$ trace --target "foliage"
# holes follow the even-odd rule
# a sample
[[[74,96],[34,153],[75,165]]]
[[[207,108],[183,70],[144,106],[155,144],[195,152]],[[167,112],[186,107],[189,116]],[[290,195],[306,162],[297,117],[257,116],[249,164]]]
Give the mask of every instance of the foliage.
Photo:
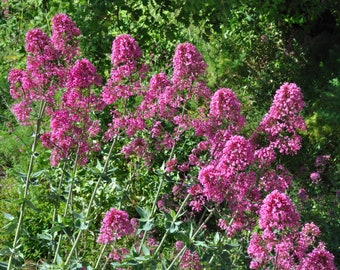
[[[317,5],[315,1],[286,2],[240,3],[236,1],[167,1],[75,1],[71,3],[56,1],[31,1],[24,4],[20,1],[3,1],[1,17],[1,92],[3,97],[0,110],[5,112],[2,117],[1,129],[11,128],[13,133],[10,137],[5,130],[1,132],[1,169],[3,176],[26,170],[27,157],[34,157],[34,173],[21,174],[20,182],[16,183],[10,178],[3,182],[6,189],[26,181],[31,193],[23,199],[24,189],[20,188],[20,200],[15,200],[16,195],[9,193],[10,203],[3,207],[9,222],[7,228],[13,229],[23,211],[20,207],[27,205],[20,238],[21,248],[12,255],[14,264],[21,265],[26,260],[36,261],[42,269],[66,263],[72,268],[92,266],[96,263],[104,265],[110,251],[103,248],[101,253],[91,252],[98,250],[97,238],[103,214],[112,207],[126,211],[130,217],[140,219],[137,233],[117,239],[114,251],[125,260],[112,262],[113,267],[124,266],[135,269],[179,263],[177,256],[183,256],[181,267],[187,267],[200,256],[202,265],[248,269],[250,260],[247,250],[251,233],[241,230],[232,237],[225,237],[230,227],[218,219],[235,222],[231,199],[222,205],[218,205],[220,196],[191,190],[191,202],[183,196],[198,180],[205,166],[215,159],[206,149],[196,157],[196,146],[210,137],[206,134],[196,135],[199,124],[205,123],[210,100],[203,96],[186,100],[192,86],[179,87],[168,81],[166,87],[177,87],[182,101],[172,100],[172,109],[182,108],[183,112],[177,114],[175,122],[156,111],[151,112],[153,100],[148,100],[146,93],[153,75],[163,71],[170,79],[173,72],[171,58],[176,45],[185,41],[194,42],[208,64],[207,77],[199,73],[184,79],[194,84],[193,89],[203,91],[202,85],[215,89],[226,85],[234,89],[243,106],[242,111],[247,120],[247,125],[235,134],[248,138],[258,131],[256,142],[262,145],[275,142],[259,133],[258,124],[267,109],[278,85],[286,81],[296,81],[301,87],[305,94],[307,131],[302,133],[302,149],[296,157],[278,155],[277,164],[284,164],[294,175],[293,189],[288,192],[300,211],[302,223],[314,222],[322,231],[321,238],[333,254],[339,253],[339,241],[334,241],[333,233],[340,231],[336,219],[339,203],[337,195],[339,174],[338,119],[339,76],[337,66],[339,62],[337,4],[333,1],[325,1],[323,5]],[[91,114],[91,120],[98,119],[101,123],[97,138],[103,144],[99,152],[87,152],[89,164],[81,168],[77,167],[77,153],[70,151],[54,169],[46,164],[53,148],[47,150],[40,145],[31,153],[32,135],[51,131],[48,123],[50,116],[43,119],[41,132],[34,131],[34,127],[18,127],[6,108],[12,104],[8,89],[7,76],[10,67],[26,68],[26,54],[23,42],[26,30],[39,26],[48,34],[51,28],[49,22],[55,13],[68,13],[84,35],[79,37],[82,55],[87,57],[104,79],[104,85],[111,80],[110,48],[113,38],[129,32],[137,40],[145,56],[138,60],[138,70],[143,62],[151,68],[117,83],[128,87],[136,82],[134,92],[107,105],[105,109]],[[149,119],[145,119],[145,126],[133,131],[128,129],[134,125],[133,119],[142,115],[149,112]],[[315,165],[315,156],[331,156],[322,172]],[[188,204],[198,203],[203,198],[210,201],[203,205],[204,210],[195,213]],[[161,117],[161,133],[152,138],[151,132],[157,117]],[[160,147],[160,141],[175,138],[175,147]],[[55,97],[59,105],[68,86],[59,86],[62,91]],[[1,245],[12,246],[6,242],[15,232],[8,230]],[[310,177],[312,173],[319,173],[322,181],[315,184]],[[245,214],[250,223],[257,221],[251,210]],[[102,88],[91,85],[93,95],[100,96]],[[184,249],[173,249],[179,239],[184,245]],[[185,119],[196,122],[196,126],[180,123]],[[285,174],[283,170],[273,166],[281,178]],[[2,251],[4,257],[10,256],[10,248]],[[71,242],[75,248],[67,259],[67,252],[71,247]],[[18,213],[11,212],[6,206],[11,204]],[[112,140],[116,143],[112,149],[106,140]],[[262,200],[269,190],[260,190]],[[192,165],[198,157],[204,163]],[[128,254],[119,247],[131,247]],[[264,171],[258,170],[257,175],[259,181]],[[17,150],[23,151],[23,155],[13,156]],[[106,127],[110,123],[121,131]],[[182,191],[177,194],[173,193],[173,187]],[[116,87],[117,80],[109,87]],[[122,126],[117,119],[126,122]],[[253,231],[262,232],[256,226]],[[161,253],[163,261],[157,259]],[[331,22],[322,21],[329,17]],[[115,111],[113,120],[110,112]],[[15,137],[21,140],[16,144]]]

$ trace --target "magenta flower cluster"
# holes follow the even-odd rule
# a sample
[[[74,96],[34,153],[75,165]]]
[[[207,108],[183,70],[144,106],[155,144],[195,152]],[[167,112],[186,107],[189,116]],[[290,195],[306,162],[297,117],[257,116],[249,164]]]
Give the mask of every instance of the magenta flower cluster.
[[[105,216],[102,222],[99,235],[96,241],[101,244],[107,244],[115,241],[125,236],[133,233],[134,229],[129,218],[128,213],[124,211],[112,208],[107,212],[106,212]]]
[[[65,56],[57,47],[55,41],[50,38],[40,29],[32,29],[27,32],[25,40],[26,44],[25,48],[28,54],[26,64],[26,69],[23,70],[13,69],[9,72],[8,80],[10,84],[10,93],[13,99],[20,101],[12,106],[12,111],[20,123],[26,125],[31,125],[31,113],[35,112],[34,103],[37,102],[43,101],[48,103],[49,107],[52,107],[55,102],[55,93],[59,88],[64,86],[67,72],[67,67],[61,64]],[[68,17],[65,15],[61,14],[59,16]],[[52,26],[52,31],[55,31],[54,26]]]
[[[228,222],[222,219],[219,220],[219,226],[231,236],[246,227],[250,230],[255,224],[255,220],[252,221],[246,213],[258,211],[262,200],[262,191],[269,192],[276,190],[283,192],[288,189],[292,181],[292,177],[282,164],[274,164],[277,158],[276,149],[280,153],[285,155],[297,153],[298,146],[294,147],[295,151],[280,151],[276,146],[291,145],[291,138],[285,135],[291,133],[297,141],[301,140],[298,134],[298,129],[304,129],[305,125],[300,114],[304,104],[299,88],[293,84],[284,84],[276,93],[272,107],[261,123],[258,130],[248,139],[238,134],[245,123],[245,119],[241,114],[241,104],[230,89],[220,89],[211,97],[209,116],[196,121],[194,126],[197,134],[205,136],[206,140],[205,150],[210,150],[210,159],[208,163],[202,165],[198,177],[199,183],[202,188],[202,195],[208,200],[221,204],[226,204],[234,222]],[[258,139],[261,131],[268,135],[268,144],[264,145]],[[293,110],[288,110],[285,106],[286,102],[292,106]],[[197,205],[197,201],[193,200],[196,209],[203,209]],[[253,168],[262,168],[262,170],[255,172]],[[282,127],[277,128],[278,121]],[[278,145],[278,140],[283,143]],[[200,202],[205,203],[205,199]]]
[[[100,151],[100,144],[94,140],[100,131],[99,121],[91,119],[91,114],[102,109],[105,105],[97,96],[90,92],[91,85],[101,86],[101,78],[96,72],[96,68],[86,59],[79,59],[70,68],[67,76],[66,89],[58,108],[52,113],[50,121],[50,132],[45,132],[41,137],[42,142],[45,147],[52,149],[52,153],[50,158],[52,166],[56,166],[62,159],[68,159],[70,155],[76,153],[78,164],[83,165],[87,163],[89,153],[93,151]]]
[[[70,18],[64,14],[56,14],[52,19],[52,35],[51,39],[54,45],[57,50],[61,51],[64,56],[64,58],[67,62],[71,62],[75,57],[79,55],[80,51],[79,45],[79,41],[73,37],[80,36],[80,30]]]
[[[325,170],[328,164],[329,166],[331,158],[329,155],[318,155],[315,159],[315,165],[316,171],[315,171],[310,174],[310,178],[313,184],[318,184],[322,179],[322,177],[321,177]]]
[[[277,190],[273,190],[264,200],[259,213],[260,214],[259,223],[260,229],[264,230],[270,234],[277,230],[283,230],[289,228],[295,228],[299,226],[300,217],[288,196],[286,194],[278,192]]]
[[[200,270],[202,269],[201,262],[200,264],[200,259],[196,251],[192,252],[190,250],[186,250],[180,262],[180,269]]]
[[[103,87],[102,96],[103,101],[107,104],[111,104],[120,99],[125,99],[139,92],[140,84],[140,77],[142,77],[148,69],[148,67],[140,62],[142,56],[142,52],[134,38],[126,34],[124,34],[119,36],[113,41],[111,58],[112,68],[107,84]]]
[[[254,233],[251,237],[247,252],[252,260],[250,264],[250,269],[262,269],[270,266],[276,269],[290,270],[291,269],[307,269],[308,266],[312,269],[336,269],[334,263],[334,256],[326,250],[324,243],[320,241],[317,245],[317,239],[321,233],[318,227],[313,223],[307,223],[299,230],[301,226],[300,217],[291,201],[287,195],[274,190],[264,200],[259,213],[259,226],[262,231],[262,234]]]
[[[277,90],[272,105],[254,133],[249,138],[241,135],[246,122],[242,112],[241,102],[230,88],[220,88],[213,94],[204,81],[206,66],[202,56],[191,43],[184,43],[177,46],[173,59],[173,75],[169,76],[163,72],[152,75],[148,82],[146,76],[149,68],[143,60],[142,51],[134,38],[126,34],[120,35],[113,40],[111,58],[112,68],[108,79],[101,92],[94,91],[102,86],[102,79],[88,59],[79,59],[80,50],[77,38],[81,32],[66,14],[58,14],[52,20],[52,38],[39,29],[30,30],[26,36],[27,61],[25,70],[12,69],[9,74],[10,95],[19,102],[11,108],[20,123],[30,125],[37,113],[37,102],[45,103],[50,129],[41,135],[42,145],[51,150],[50,164],[57,166],[62,160],[76,158],[76,165],[85,165],[91,153],[101,149],[100,141],[108,142],[123,134],[120,152],[127,160],[136,157],[150,167],[158,153],[170,156],[164,167],[167,175],[174,175],[180,179],[174,186],[171,194],[163,194],[157,204],[159,211],[179,210],[179,204],[189,193],[190,199],[186,207],[186,214],[180,217],[188,219],[200,214],[205,207],[212,205],[221,209],[217,225],[230,237],[244,229],[253,230],[258,222],[259,230],[251,236],[248,251],[252,269],[271,267],[278,269],[335,269],[332,254],[328,252],[322,242],[316,243],[321,231],[314,223],[305,224],[301,230],[300,217],[289,197],[285,193],[292,182],[292,175],[279,161],[278,156],[295,155],[301,147],[300,130],[307,128],[300,112],[305,106],[300,88],[295,83],[285,83]],[[129,219],[127,212],[111,208],[104,216],[97,241],[101,244],[109,244],[125,236],[137,233],[136,222]],[[179,265],[183,269],[202,269],[198,253],[186,250]],[[318,182],[329,160],[328,155],[316,159],[317,171],[311,174],[312,182]],[[110,109],[112,121],[103,129],[95,115],[106,107]],[[111,251],[110,258],[121,262],[127,253],[126,248]],[[187,134],[195,134],[197,145],[186,145]],[[149,247],[154,248],[158,242],[149,236]],[[178,251],[185,245],[177,240],[175,247]],[[298,196],[305,199],[309,196],[301,189]]]
[[[299,114],[305,105],[302,93],[299,87],[293,83],[284,83],[276,93],[271,107],[268,113],[262,120],[258,128],[258,132],[265,132],[267,139],[270,142],[269,147],[276,149],[283,154],[296,154],[301,147],[301,138],[298,134],[297,130],[305,130],[306,126],[303,117]]]
[[[179,84],[183,87],[187,87],[187,86],[192,84],[192,82],[196,80],[200,77],[204,75],[206,69],[206,65],[201,55],[192,44],[188,43],[185,43],[178,45],[173,58],[173,76],[172,80],[174,84]]]
[[[33,29],[27,32],[25,49],[28,53],[26,66],[25,70],[12,69],[9,74],[10,92],[13,98],[20,101],[12,106],[12,110],[19,122],[27,126],[34,122],[32,116],[37,118],[38,108],[37,103],[41,102],[45,103],[45,112],[50,118],[50,130],[41,135],[42,144],[46,147],[52,149],[50,160],[52,165],[56,166],[61,160],[70,158],[73,154],[77,154],[78,164],[82,165],[86,164],[90,152],[100,150],[100,144],[94,139],[100,131],[99,121],[91,118],[94,112],[104,109],[104,103],[91,91],[92,86],[101,86],[101,78],[96,69],[87,59],[75,59],[81,54],[77,38],[81,32],[66,14],[56,14],[52,20],[52,38],[39,29]]]

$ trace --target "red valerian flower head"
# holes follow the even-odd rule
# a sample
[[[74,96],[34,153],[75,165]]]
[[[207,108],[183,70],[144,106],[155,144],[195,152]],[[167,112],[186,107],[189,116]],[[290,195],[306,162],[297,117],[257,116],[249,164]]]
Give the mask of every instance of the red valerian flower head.
[[[92,84],[97,86],[101,85],[101,78],[99,74],[98,75],[96,69],[94,66],[88,59],[81,59],[76,61],[74,65],[70,68],[68,76],[67,84],[66,84],[68,88],[87,88],[91,86]]]
[[[52,35],[51,39],[56,49],[62,52],[65,56],[67,61],[70,61],[80,53],[79,43],[76,38],[80,35],[80,30],[70,18],[65,14],[56,14],[52,19]]]
[[[117,36],[113,42],[112,47],[111,61],[114,67],[118,67],[122,65],[131,64],[135,64],[138,59],[142,57],[142,52],[138,44],[134,38],[127,34],[124,34]]]
[[[301,137],[297,134],[297,130],[306,130],[306,125],[304,119],[300,114],[305,105],[303,99],[303,95],[300,88],[295,83],[284,83],[276,92],[274,99],[269,111],[262,120],[258,128],[258,131],[263,131],[267,134],[267,138],[270,142],[270,146],[276,149],[281,153],[287,155],[294,155],[301,147]]]
[[[128,235],[133,233],[134,231],[133,227],[129,219],[128,213],[122,210],[119,210],[112,208],[105,214],[100,230],[100,233],[98,237],[97,242],[101,244],[107,244],[117,240],[124,236]]]
[[[225,121],[229,125],[228,128],[232,131],[240,131],[245,123],[245,117],[241,115],[241,103],[236,96],[234,92],[230,89],[225,88],[221,88],[215,92],[211,99],[210,108],[210,116],[217,120],[217,124],[220,125]]]
[[[202,268],[200,261],[200,259],[196,251],[192,252],[190,250],[186,250],[184,254],[180,263],[180,268],[182,269],[201,270]]]
[[[325,246],[324,243],[320,242],[318,246],[319,247],[314,248],[312,252],[311,252],[304,258],[303,259],[301,263],[297,269],[300,270],[336,270],[336,268],[334,262],[334,255],[327,251]]]
[[[239,171],[245,170],[248,165],[250,165],[254,158],[254,149],[252,144],[242,136],[235,135],[237,136],[231,136],[229,140],[227,141],[223,150],[223,154],[219,162],[218,167],[222,172],[227,174],[232,173]]]
[[[199,77],[204,75],[207,66],[203,59],[202,55],[196,50],[195,46],[189,43],[182,43],[177,46],[173,59],[173,66],[174,70],[172,79],[174,84],[180,84],[188,78],[190,83]]]
[[[26,43],[25,47],[26,51],[36,56],[39,55],[43,55],[48,58],[48,54],[55,54],[55,50],[52,43],[50,38],[41,30],[42,29],[37,28],[36,29],[32,29],[27,32],[26,35],[25,43]]]
[[[274,190],[270,194],[266,196],[260,209],[259,225],[261,229],[269,229],[270,231],[279,230],[290,228],[295,229],[299,227],[300,223],[300,216],[296,210],[292,202],[288,196],[284,193]]]

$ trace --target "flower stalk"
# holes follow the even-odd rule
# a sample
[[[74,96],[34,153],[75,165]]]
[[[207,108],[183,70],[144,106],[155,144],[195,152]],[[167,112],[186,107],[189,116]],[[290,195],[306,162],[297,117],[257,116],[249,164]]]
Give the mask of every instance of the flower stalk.
[[[85,220],[89,217],[92,206],[95,196],[96,193],[100,183],[101,183],[102,176],[100,176],[97,181],[97,182],[93,191],[89,202],[88,207],[85,213],[86,213],[84,218]],[[77,235],[70,251],[67,257],[65,262],[65,266],[67,266],[68,265],[73,254],[76,248],[81,236],[83,231],[81,230],[80,230]],[[112,155],[113,150],[115,145],[116,139],[118,137],[114,137],[106,160],[104,166],[103,166],[101,174],[104,174],[106,171],[108,167],[109,161]]]
[[[24,218],[24,214],[26,205],[26,201],[29,193],[29,189],[31,178],[32,173],[33,171],[34,161],[36,157],[36,151],[38,143],[40,132],[43,115],[46,107],[46,103],[45,101],[41,101],[39,109],[38,116],[35,129],[34,140],[32,145],[31,154],[30,160],[26,176],[24,192],[23,196],[23,200],[20,207],[20,210],[18,222],[13,243],[13,251],[10,256],[7,267],[7,270],[11,270],[16,248],[19,240],[23,222]]]
[[[212,209],[207,217],[201,224],[197,229],[194,234],[190,237],[190,241],[193,241],[197,235],[199,233],[206,223],[207,223],[214,213],[216,209],[215,207],[214,209]],[[174,265],[178,259],[182,256],[187,249],[187,248],[185,245],[178,253],[173,260],[167,269],[167,270],[171,270]]]

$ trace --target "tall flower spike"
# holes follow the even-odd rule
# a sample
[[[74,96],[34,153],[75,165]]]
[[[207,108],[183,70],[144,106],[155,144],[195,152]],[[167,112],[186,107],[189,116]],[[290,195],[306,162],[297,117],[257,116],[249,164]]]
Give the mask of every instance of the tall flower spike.
[[[56,14],[52,19],[52,36],[51,38],[54,45],[57,50],[61,51],[63,55],[65,55],[67,62],[69,62],[80,53],[79,42],[77,38],[81,33],[79,29],[71,19],[65,14]]]
[[[203,76],[206,70],[206,64],[203,59],[202,55],[196,50],[195,46],[189,43],[182,43],[177,46],[173,59],[173,76],[172,80],[174,84],[182,84],[186,85],[185,81],[188,80],[189,85],[200,76]]]
[[[113,68],[111,72],[111,79],[115,82],[117,82],[124,78],[131,76],[137,69],[139,59],[142,57],[142,52],[138,44],[134,38],[127,34],[124,34],[117,36],[113,42],[112,46],[111,61],[113,65]]]
[[[53,112],[50,122],[51,131],[44,134],[41,139],[44,146],[53,149],[50,159],[52,165],[56,166],[62,158],[69,158],[71,154],[78,153],[78,163],[82,165],[86,164],[88,154],[92,151],[98,151],[100,148],[100,144],[92,140],[100,131],[99,121],[91,119],[90,115],[94,111],[102,110],[104,104],[96,95],[90,92],[91,85],[100,85],[101,81],[101,77],[97,74],[96,69],[87,59],[76,60],[73,66],[70,67],[66,81],[67,89],[63,95],[61,104],[59,109]]]
[[[127,98],[133,95],[139,88],[139,80],[141,76],[146,69],[146,66],[143,64],[139,65],[140,58],[142,57],[142,52],[137,42],[129,34],[123,34],[116,37],[112,44],[112,50],[111,57],[112,67],[110,77],[106,85],[103,87],[102,96],[103,101],[108,105],[114,103],[118,99],[123,98]],[[134,74],[138,74],[138,78],[130,79]],[[128,84],[125,84],[124,79],[129,78]]]
[[[124,211],[111,208],[105,215],[100,229],[100,233],[98,237],[97,242],[101,244],[108,244],[122,237],[133,233],[134,231],[133,227],[129,219],[128,213]]]
[[[269,229],[270,231],[279,230],[290,228],[295,229],[300,226],[300,217],[293,204],[289,197],[286,194],[278,192],[277,190],[273,190],[270,194],[266,196],[260,209],[259,225],[261,229]]]
[[[234,92],[230,89],[225,88],[221,88],[215,92],[211,99],[210,106],[210,116],[215,120],[217,125],[221,126],[223,122],[226,122],[229,130],[233,132],[237,132],[241,130],[245,123],[245,117],[241,115],[241,102],[237,98]]]
[[[296,154],[301,147],[301,137],[298,135],[297,130],[306,130],[306,124],[301,115],[299,115],[305,105],[303,99],[303,95],[299,87],[293,83],[284,83],[277,91],[269,111],[262,120],[258,128],[258,131],[264,131],[267,135],[271,147],[278,149],[280,153],[288,155]]]
[[[138,59],[142,57],[142,52],[138,44],[134,38],[127,34],[123,34],[118,36],[117,36],[115,40],[113,41],[112,48],[111,61],[114,67],[119,67],[120,65],[129,64],[135,64]]]
[[[64,82],[63,78],[65,74],[65,68],[59,63],[60,53],[55,49],[51,40],[41,29],[36,28],[30,30],[26,33],[25,48],[28,53],[26,66],[25,70],[12,69],[9,74],[8,80],[10,84],[10,94],[15,99],[21,99],[20,103],[13,106],[12,110],[21,124],[29,125],[30,113],[33,109],[31,108],[32,102],[46,101],[48,103],[46,111],[53,107],[55,91],[59,88],[63,87]]]
[[[334,262],[334,255],[330,253],[330,252],[326,250],[324,243],[320,242],[318,247],[317,247],[304,258],[301,263],[297,269],[300,270],[336,270],[336,268]]]

